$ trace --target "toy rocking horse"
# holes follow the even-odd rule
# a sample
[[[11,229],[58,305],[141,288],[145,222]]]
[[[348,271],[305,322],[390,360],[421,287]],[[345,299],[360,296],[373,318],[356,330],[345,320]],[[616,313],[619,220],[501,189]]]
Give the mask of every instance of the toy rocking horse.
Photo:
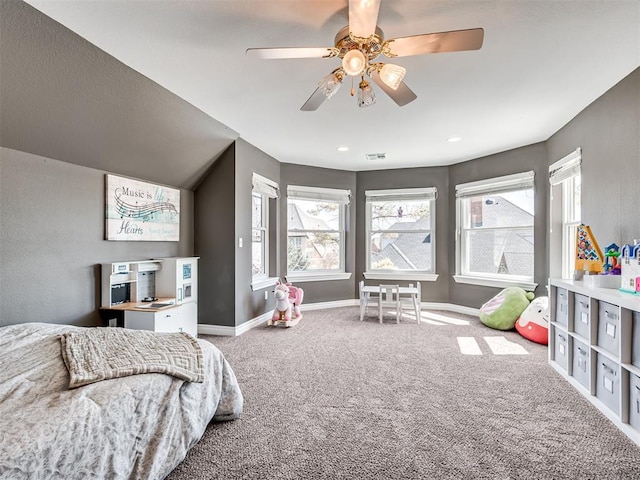
[[[302,317],[299,306],[302,302],[304,293],[301,288],[292,286],[290,283],[282,283],[278,282],[274,290],[274,294],[276,299],[276,306],[272,316],[267,325],[291,327],[296,325]]]

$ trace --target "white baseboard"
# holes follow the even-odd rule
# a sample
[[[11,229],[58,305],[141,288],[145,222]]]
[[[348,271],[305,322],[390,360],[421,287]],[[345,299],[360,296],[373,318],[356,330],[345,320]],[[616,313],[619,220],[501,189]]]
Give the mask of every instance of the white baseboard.
[[[306,304],[301,305],[300,309],[303,311],[321,310],[324,309],[344,307],[353,306],[359,306],[359,299],[344,299],[346,300],[341,300],[325,302]]]
[[[257,326],[267,322],[271,316],[273,312],[267,312],[236,327],[204,324],[198,324],[198,334],[222,336],[238,336]],[[421,307],[426,310],[436,310],[447,311],[474,316],[478,316],[480,310],[473,308],[448,303],[426,302],[422,302]],[[352,306],[359,306],[359,299],[346,299],[334,301],[305,304],[300,306],[301,312],[309,311]]]
[[[198,334],[222,336],[235,336],[235,327],[228,326],[224,326],[205,324],[198,324],[198,328],[197,330]]]
[[[238,326],[233,327],[229,326],[223,326],[204,324],[198,324],[198,334],[222,336],[238,336],[257,326],[267,322],[271,316],[273,312],[267,312],[248,321]]]
[[[427,302],[422,302],[421,305],[422,308],[428,310],[436,310],[449,311],[455,313],[457,313],[474,316],[479,316],[479,309],[470,307],[462,306],[454,304],[447,303]]]

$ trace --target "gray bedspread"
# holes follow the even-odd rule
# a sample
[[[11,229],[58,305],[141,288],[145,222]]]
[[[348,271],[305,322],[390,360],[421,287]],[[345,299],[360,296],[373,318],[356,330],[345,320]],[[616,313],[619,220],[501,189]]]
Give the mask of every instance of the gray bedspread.
[[[69,375],[61,354],[60,334],[82,327],[33,323],[0,328],[0,479],[162,479],[183,459],[187,452],[201,437],[209,421],[235,420],[242,412],[243,398],[234,374],[222,353],[209,342],[198,340],[203,352],[205,376],[204,383],[192,383],[160,373],[136,375],[102,381],[74,389],[69,389]]]

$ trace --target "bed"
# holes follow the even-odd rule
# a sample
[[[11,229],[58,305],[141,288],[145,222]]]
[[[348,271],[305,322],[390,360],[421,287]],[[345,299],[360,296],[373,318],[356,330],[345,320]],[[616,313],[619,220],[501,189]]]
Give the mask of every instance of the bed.
[[[72,479],[100,478],[111,479],[162,479],[183,460],[188,450],[199,441],[209,421],[224,421],[236,419],[242,412],[243,398],[233,371],[221,352],[209,342],[197,340],[201,348],[204,379],[202,383],[189,382],[163,373],[138,374],[100,381],[76,388],[69,388],[70,376],[62,354],[61,338],[65,332],[80,331],[83,327],[37,323],[0,327],[0,478],[23,479],[44,479],[49,478]]]

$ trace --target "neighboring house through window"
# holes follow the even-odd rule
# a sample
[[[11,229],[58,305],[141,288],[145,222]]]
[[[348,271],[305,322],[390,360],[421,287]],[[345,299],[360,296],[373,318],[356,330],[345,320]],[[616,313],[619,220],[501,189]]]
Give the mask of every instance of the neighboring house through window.
[[[534,171],[456,185],[456,274],[454,278],[456,282],[498,287],[517,286],[530,290],[535,289],[534,278]]]
[[[345,272],[345,239],[346,207],[350,202],[350,190],[288,185],[287,193],[287,281],[306,281],[348,279],[352,274]]]
[[[435,201],[437,194],[436,188],[420,188],[366,191],[366,244],[367,260],[365,278],[370,279],[417,280],[436,280],[435,269]]]
[[[576,254],[576,236],[577,228],[581,222],[581,147],[553,164],[549,168],[551,212],[550,217],[550,255],[549,276],[554,277],[560,277],[566,279],[573,278]]]
[[[278,279],[270,275],[269,269],[270,251],[270,243],[269,238],[271,233],[269,227],[269,203],[270,199],[275,199],[279,197],[278,184],[266,178],[254,173],[252,179],[252,240],[251,244],[252,264],[252,287],[254,290],[273,285]]]

